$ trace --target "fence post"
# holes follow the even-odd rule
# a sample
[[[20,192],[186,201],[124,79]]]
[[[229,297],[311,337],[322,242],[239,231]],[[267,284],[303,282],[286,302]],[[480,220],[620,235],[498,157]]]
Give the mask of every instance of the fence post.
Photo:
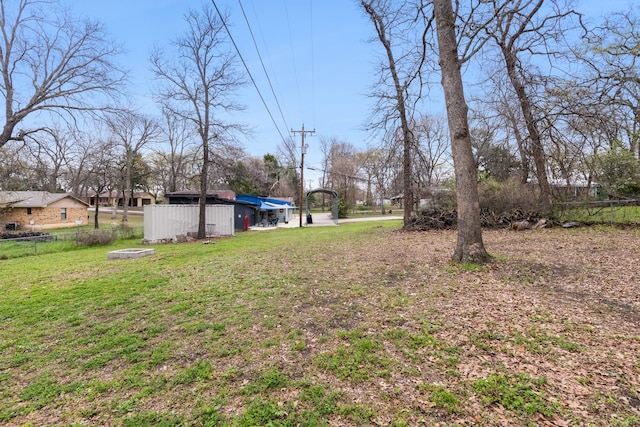
[[[611,201],[610,204],[610,226],[614,225],[613,224],[614,219],[613,216],[613,201]]]

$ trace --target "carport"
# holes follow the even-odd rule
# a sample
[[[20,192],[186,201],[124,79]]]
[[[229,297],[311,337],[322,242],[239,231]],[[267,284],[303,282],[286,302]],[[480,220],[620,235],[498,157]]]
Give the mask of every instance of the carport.
[[[317,193],[323,193],[328,194],[332,196],[332,217],[334,224],[338,225],[338,202],[339,200],[337,192],[333,190],[323,189],[316,189],[310,191],[306,193],[305,202],[305,207],[307,218],[307,224],[312,224],[312,216],[309,210],[309,206],[308,201],[310,195]]]

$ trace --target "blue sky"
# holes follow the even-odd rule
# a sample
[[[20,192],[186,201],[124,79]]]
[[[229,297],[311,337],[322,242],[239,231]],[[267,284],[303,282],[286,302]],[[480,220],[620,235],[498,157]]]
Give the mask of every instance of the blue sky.
[[[281,132],[287,137],[290,129],[299,130],[303,124],[307,130],[316,130],[315,134],[307,138],[309,149],[305,165],[320,167],[319,138],[335,138],[364,149],[372,141],[364,129],[372,103],[366,95],[373,79],[375,57],[380,48],[379,43],[373,44],[367,42],[373,33],[372,26],[355,0],[241,0],[285,118],[283,122],[259,61],[258,56],[237,0],[216,0],[217,7],[231,13],[231,32]],[[149,53],[154,45],[164,46],[184,32],[184,14],[190,9],[199,10],[205,2],[178,0],[62,0],[78,15],[95,17],[102,21],[111,35],[125,46],[127,52],[121,59],[125,67],[132,70],[132,96],[138,105],[155,113],[150,97],[150,81],[152,76],[148,64]],[[275,152],[281,141],[280,135],[253,86],[249,85],[237,94],[246,110],[235,115],[233,119],[254,129],[252,136],[244,137],[244,147],[249,154],[257,156]],[[591,18],[596,18],[610,10],[622,10],[632,3],[628,0],[578,0],[581,10]],[[305,182],[318,177],[313,172],[305,171]]]
[[[303,124],[307,130],[316,130],[315,134],[306,136],[309,147],[305,165],[320,167],[319,139],[333,137],[364,148],[368,134],[362,130],[371,104],[366,94],[371,82],[373,46],[367,42],[371,29],[356,2],[349,0],[326,0],[322,1],[300,0],[241,0],[285,118],[284,124],[265,76],[248,29],[237,0],[216,0],[218,7],[231,13],[231,32],[282,134],[287,138],[291,129],[300,130]],[[184,14],[189,8],[199,10],[204,3],[196,1],[172,0],[111,0],[107,2],[88,0],[67,0],[66,2],[76,14],[96,17],[105,23],[110,34],[125,45],[127,52],[123,59],[125,67],[132,69],[133,90],[132,97],[136,97],[140,105],[151,106],[149,82],[152,76],[148,66],[148,55],[154,45],[164,46],[184,32]],[[275,152],[282,139],[253,85],[248,85],[238,95],[246,110],[235,115],[234,119],[253,128],[253,135],[244,138],[244,146],[248,153],[258,156]],[[314,178],[313,172],[304,171],[307,178]]]

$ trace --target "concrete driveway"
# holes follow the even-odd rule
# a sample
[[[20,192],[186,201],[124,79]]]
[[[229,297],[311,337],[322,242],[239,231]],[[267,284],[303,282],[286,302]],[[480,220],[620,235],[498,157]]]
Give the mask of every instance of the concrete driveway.
[[[344,223],[368,221],[393,220],[402,220],[403,216],[393,215],[392,214],[386,215],[372,216],[348,218],[339,220],[337,225],[331,217],[331,213],[327,212],[322,213],[316,213],[312,214],[312,224],[307,224],[306,219],[306,215],[303,216],[302,221],[303,228],[304,227],[335,226]],[[278,228],[298,228],[300,224],[299,216],[296,216],[286,224],[279,221],[276,227],[266,227],[258,226],[250,227],[250,230],[259,231],[274,230]]]
[[[303,218],[303,225],[308,226],[333,226],[338,225],[343,223],[358,222],[369,221],[392,220],[401,220],[404,218],[402,216],[394,215],[390,214],[386,215],[358,217],[339,219],[337,225],[331,217],[331,213],[316,213],[312,215],[312,224],[306,224],[306,218]],[[299,221],[297,223],[299,226]]]

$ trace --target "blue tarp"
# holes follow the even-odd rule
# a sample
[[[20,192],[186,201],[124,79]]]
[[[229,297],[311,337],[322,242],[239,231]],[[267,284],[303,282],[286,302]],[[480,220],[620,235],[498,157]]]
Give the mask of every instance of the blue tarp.
[[[260,210],[268,210],[291,209],[296,208],[289,202],[282,201],[280,200],[250,195],[237,195],[236,200],[254,203],[258,205]]]
[[[268,202],[262,201],[261,201],[259,209],[262,210],[273,210],[288,209],[292,209],[294,208],[290,205],[285,203],[281,204],[276,204]]]

